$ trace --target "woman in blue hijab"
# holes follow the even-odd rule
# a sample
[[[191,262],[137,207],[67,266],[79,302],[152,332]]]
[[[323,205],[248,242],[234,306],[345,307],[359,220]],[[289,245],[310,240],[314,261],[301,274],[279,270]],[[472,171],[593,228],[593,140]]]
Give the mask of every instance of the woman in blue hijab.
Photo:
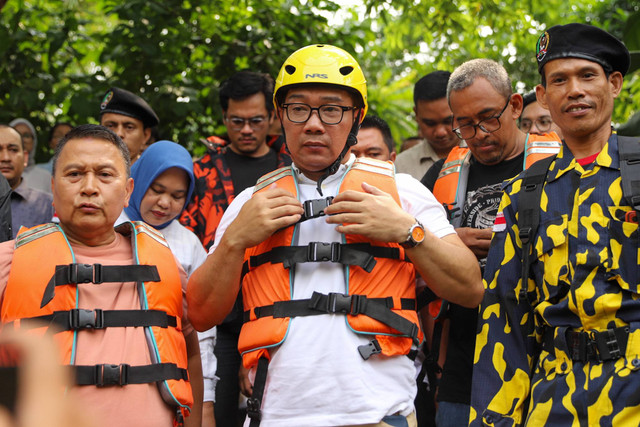
[[[163,234],[174,254],[189,276],[206,258],[206,253],[201,243],[194,234],[179,223],[178,218],[190,200],[194,187],[193,163],[190,154],[185,148],[174,142],[168,141],[158,141],[147,148],[131,168],[131,175],[134,180],[134,188],[128,205],[120,216],[118,223],[126,221],[143,221],[157,229]]]

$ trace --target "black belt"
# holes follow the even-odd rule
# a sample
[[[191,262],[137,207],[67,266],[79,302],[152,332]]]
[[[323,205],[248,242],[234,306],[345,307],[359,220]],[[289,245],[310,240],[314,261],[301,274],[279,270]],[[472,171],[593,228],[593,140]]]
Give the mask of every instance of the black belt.
[[[569,356],[572,360],[583,362],[594,361],[598,362],[618,359],[625,355],[629,333],[629,327],[626,326],[602,331],[592,331],[588,332],[584,331],[566,331],[565,337],[558,337],[561,341],[564,339]],[[543,335],[543,343],[542,347],[545,351],[554,352],[556,347],[553,328],[548,328]]]

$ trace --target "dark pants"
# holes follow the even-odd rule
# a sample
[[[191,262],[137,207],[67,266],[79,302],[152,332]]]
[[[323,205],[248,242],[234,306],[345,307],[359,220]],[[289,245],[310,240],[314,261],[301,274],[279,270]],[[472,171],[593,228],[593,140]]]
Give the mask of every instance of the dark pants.
[[[241,361],[241,357],[237,348],[239,334],[236,327],[227,327],[226,323],[218,326],[216,344],[214,351],[217,359],[217,370],[216,374],[219,378],[216,387],[216,400],[214,404],[216,427],[237,427],[243,424],[244,419],[241,415],[238,407],[239,397],[239,383],[238,374]]]

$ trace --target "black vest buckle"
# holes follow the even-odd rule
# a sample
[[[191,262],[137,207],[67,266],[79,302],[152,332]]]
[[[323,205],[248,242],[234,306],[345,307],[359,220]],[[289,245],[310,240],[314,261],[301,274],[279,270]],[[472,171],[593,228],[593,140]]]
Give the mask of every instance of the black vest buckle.
[[[72,330],[85,329],[100,329],[104,328],[104,315],[101,309],[92,310],[80,309],[71,309],[69,312],[69,325]]]
[[[97,387],[101,387],[113,385],[118,385],[122,386],[128,384],[128,371],[130,365],[126,364],[117,365],[113,364],[100,364],[95,366],[95,383]]]
[[[381,353],[381,348],[379,343],[376,338],[367,344],[358,346],[358,351],[361,356],[364,360],[368,360],[372,355]]]
[[[307,257],[308,261],[313,262],[323,262],[321,261],[339,262],[341,253],[340,243],[336,242],[326,243],[328,242],[310,242],[307,249]]]

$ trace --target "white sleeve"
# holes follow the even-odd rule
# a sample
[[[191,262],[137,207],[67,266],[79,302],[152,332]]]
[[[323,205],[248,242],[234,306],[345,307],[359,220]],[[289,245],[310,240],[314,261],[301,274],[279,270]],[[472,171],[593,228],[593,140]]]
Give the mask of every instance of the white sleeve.
[[[407,174],[401,173],[396,174],[396,182],[402,206],[404,210],[412,215],[423,224],[423,226],[440,238],[455,233],[455,230],[447,218],[444,208],[436,199],[430,191],[416,179]]]
[[[214,353],[214,349],[216,341],[216,327],[215,327],[203,332],[198,332],[199,345],[200,349],[202,364],[204,391],[203,401],[210,401],[215,402],[215,393],[216,385],[219,379],[216,375],[217,365],[217,360]]]

